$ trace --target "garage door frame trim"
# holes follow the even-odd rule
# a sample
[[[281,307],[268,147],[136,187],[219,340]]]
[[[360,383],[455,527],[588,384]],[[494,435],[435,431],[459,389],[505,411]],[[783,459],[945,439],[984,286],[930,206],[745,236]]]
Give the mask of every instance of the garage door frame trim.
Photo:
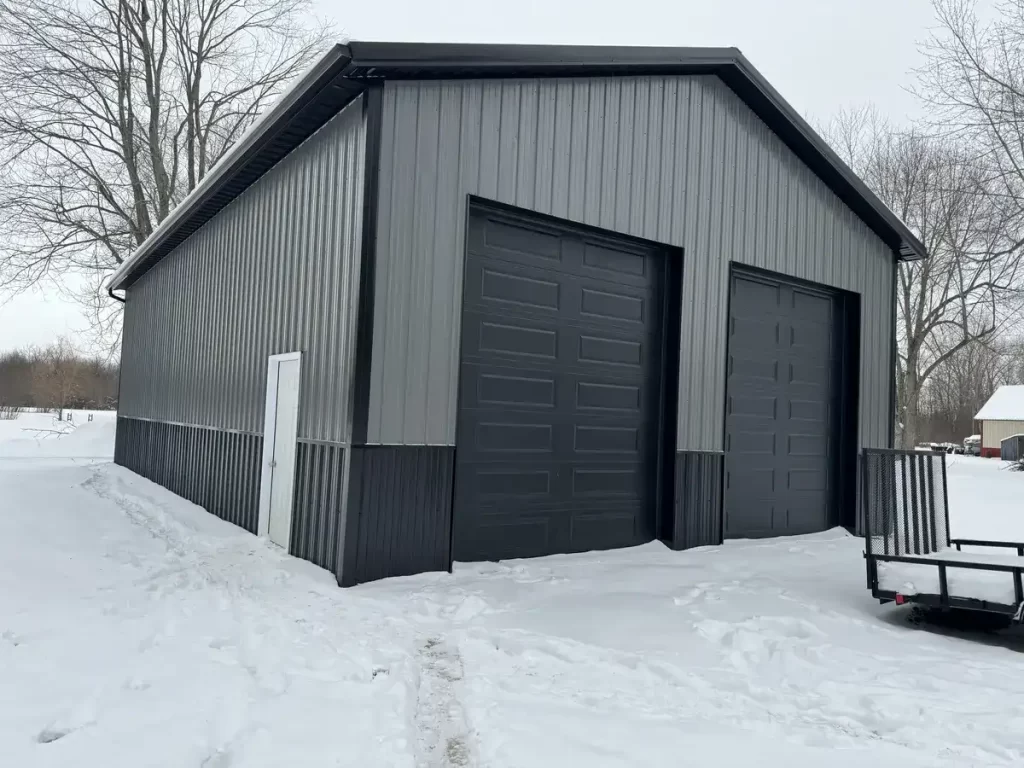
[[[661,342],[662,346],[659,401],[658,462],[656,469],[656,506],[653,522],[655,539],[668,541],[671,533],[675,500],[675,458],[677,439],[678,382],[680,353],[681,293],[682,274],[685,267],[683,248],[649,239],[590,225],[471,194],[466,194],[463,221],[462,275],[463,287],[459,294],[459,301],[463,302],[470,241],[470,222],[475,211],[490,211],[503,215],[521,218],[561,229],[567,229],[617,241],[636,244],[657,251],[665,260],[662,278]],[[449,572],[454,561],[456,495],[453,491],[451,499],[448,554]],[[462,377],[460,373],[456,388],[455,419],[458,424],[463,400]],[[461,369],[464,340],[461,328],[463,309],[460,303],[459,313],[460,335],[455,358]],[[456,439],[453,462],[453,473],[457,470],[459,446]]]

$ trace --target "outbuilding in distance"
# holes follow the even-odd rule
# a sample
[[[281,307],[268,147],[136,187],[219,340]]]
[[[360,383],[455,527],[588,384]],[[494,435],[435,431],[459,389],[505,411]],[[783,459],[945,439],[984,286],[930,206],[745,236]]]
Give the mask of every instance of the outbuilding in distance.
[[[336,46],[245,136],[112,278],[126,299],[116,462],[332,571],[341,585],[450,567],[452,561],[493,560],[627,546],[658,539],[677,549],[720,543],[724,538],[774,536],[856,525],[859,449],[892,445],[895,275],[899,260],[924,258],[924,248],[735,49],[615,48],[363,43]]]
[[[980,423],[981,447],[981,456],[991,458],[1000,458],[1003,439],[1024,433],[1024,385],[1003,385],[997,389],[975,417],[975,421]]]

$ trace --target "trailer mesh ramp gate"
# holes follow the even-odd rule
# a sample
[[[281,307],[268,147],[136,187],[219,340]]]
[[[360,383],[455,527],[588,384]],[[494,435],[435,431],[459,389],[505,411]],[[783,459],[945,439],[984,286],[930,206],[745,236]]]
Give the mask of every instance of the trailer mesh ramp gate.
[[[1018,621],[1024,620],[1024,543],[950,538],[945,452],[864,449],[863,456],[865,551],[868,587],[880,602],[913,603],[934,607],[988,611],[1011,616]]]

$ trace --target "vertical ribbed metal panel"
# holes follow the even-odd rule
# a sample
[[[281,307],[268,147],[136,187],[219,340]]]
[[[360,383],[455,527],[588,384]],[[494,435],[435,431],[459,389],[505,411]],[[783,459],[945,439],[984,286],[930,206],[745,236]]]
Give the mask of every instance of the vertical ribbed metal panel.
[[[339,532],[337,527],[343,512],[345,480],[345,447],[323,443],[299,442],[297,449],[295,486],[290,546],[290,553],[334,572],[337,564],[336,560]]]
[[[472,194],[554,216],[684,248],[677,446],[685,450],[722,451],[729,261],[739,262],[862,294],[862,316],[859,438],[862,446],[888,445],[892,253],[720,79],[689,77],[388,83],[384,90],[373,351],[368,439],[369,443],[454,445],[458,378],[459,337],[467,195]]]
[[[673,528],[671,532],[670,547],[678,550],[722,543],[722,526],[724,453],[684,451],[677,452],[675,462],[675,496]]]
[[[254,533],[257,527],[262,438],[255,434],[185,426],[155,421],[118,417],[114,462],[166,488],[174,493],[204,508],[214,515]]]
[[[353,446],[351,457],[343,566],[338,583],[347,586],[382,578],[448,569],[450,564],[451,516],[454,468],[454,448],[439,446]]]
[[[254,432],[262,432],[267,358],[272,354],[299,350],[304,353],[299,426],[299,437],[347,443],[351,418],[348,411],[359,278],[365,154],[365,120],[361,98],[350,105],[130,287],[125,313],[120,411],[125,416]]]

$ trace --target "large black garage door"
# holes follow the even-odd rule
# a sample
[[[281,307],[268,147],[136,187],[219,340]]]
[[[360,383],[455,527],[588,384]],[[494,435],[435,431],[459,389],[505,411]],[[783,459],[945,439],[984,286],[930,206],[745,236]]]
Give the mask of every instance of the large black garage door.
[[[736,273],[731,282],[727,375],[725,537],[761,537],[820,531],[838,523],[837,488],[841,340],[838,332],[840,303],[834,294],[770,278]]]
[[[516,215],[473,207],[470,218],[465,278],[456,463],[453,558],[464,561],[522,557],[634,545],[654,538],[657,493],[662,344],[661,256],[651,247]]]

